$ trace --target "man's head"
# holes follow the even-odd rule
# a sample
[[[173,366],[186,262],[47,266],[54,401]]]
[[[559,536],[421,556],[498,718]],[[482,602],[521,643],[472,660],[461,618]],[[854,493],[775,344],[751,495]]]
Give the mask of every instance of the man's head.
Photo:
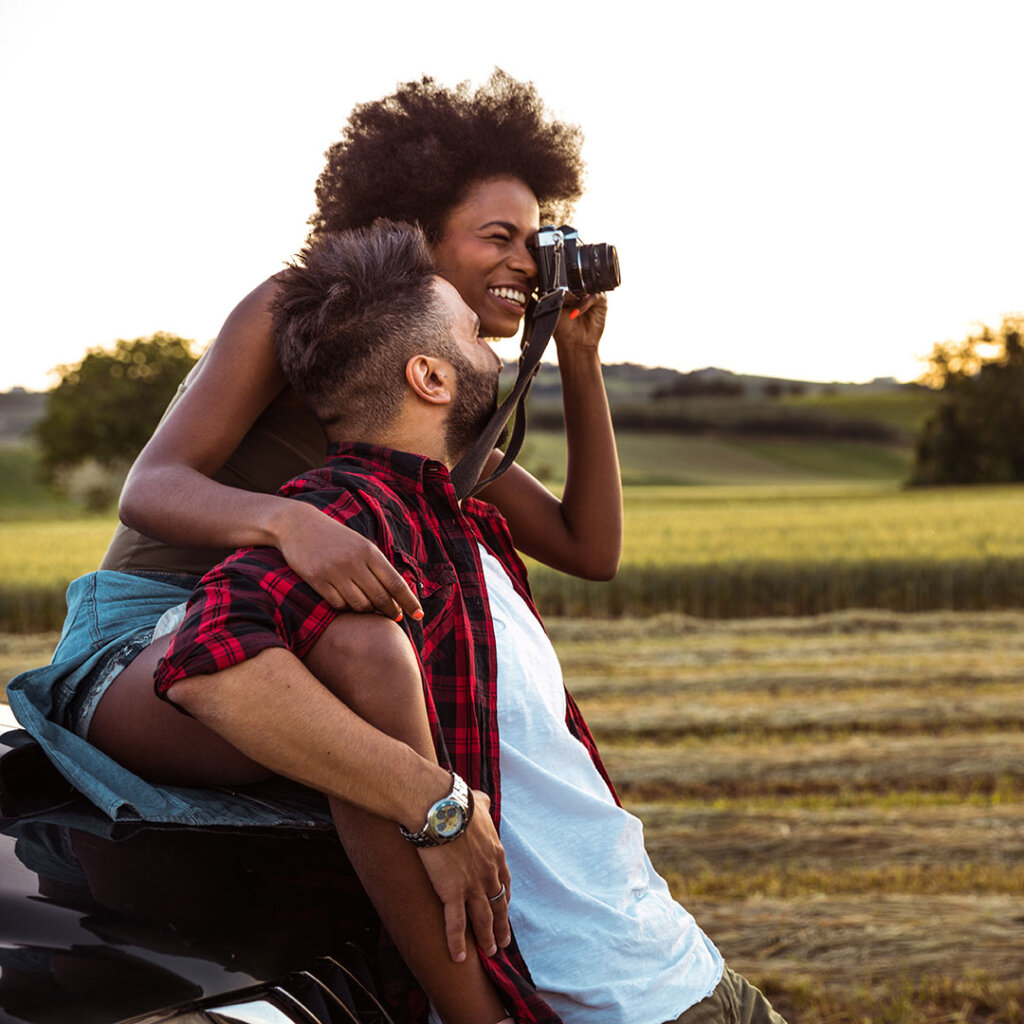
[[[424,429],[442,429],[445,455],[452,462],[474,440],[494,409],[500,360],[478,335],[479,321],[452,286],[434,274],[432,255],[420,229],[380,220],[368,228],[323,235],[304,250],[299,261],[281,274],[274,314],[274,329],[278,358],[293,387],[318,417],[332,439],[387,442],[403,416],[411,411],[419,415]],[[440,450],[424,437],[423,453],[435,454]]]

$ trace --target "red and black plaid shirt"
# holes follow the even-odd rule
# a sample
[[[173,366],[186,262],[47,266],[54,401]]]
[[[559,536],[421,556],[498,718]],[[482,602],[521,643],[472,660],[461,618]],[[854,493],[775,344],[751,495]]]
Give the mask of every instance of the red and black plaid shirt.
[[[478,546],[482,544],[504,567],[521,597],[535,614],[525,569],[514,548],[503,517],[494,507],[474,499],[457,500],[445,466],[422,457],[363,444],[329,446],[325,465],[286,484],[280,493],[315,505],[328,515],[374,541],[416,593],[425,612],[422,621],[403,620],[423,667],[426,703],[440,763],[457,771],[472,787],[488,793],[495,822],[500,820],[499,740],[496,707],[497,660],[492,625]],[[182,678],[217,672],[271,647],[286,647],[303,658],[338,613],[288,567],[279,552],[271,547],[240,550],[206,574],[190,600],[186,616],[156,674],[156,690],[162,696]],[[515,944],[482,962],[520,1022],[556,1022],[560,1019],[537,994]],[[600,773],[608,780],[590,732],[568,693],[566,725],[589,751]]]

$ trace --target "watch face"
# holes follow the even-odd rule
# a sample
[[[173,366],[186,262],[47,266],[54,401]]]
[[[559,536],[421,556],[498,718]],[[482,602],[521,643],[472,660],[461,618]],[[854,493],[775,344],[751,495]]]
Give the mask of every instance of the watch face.
[[[452,838],[460,833],[464,825],[465,817],[465,809],[453,799],[448,798],[440,801],[432,807],[429,817],[429,828],[441,840]]]

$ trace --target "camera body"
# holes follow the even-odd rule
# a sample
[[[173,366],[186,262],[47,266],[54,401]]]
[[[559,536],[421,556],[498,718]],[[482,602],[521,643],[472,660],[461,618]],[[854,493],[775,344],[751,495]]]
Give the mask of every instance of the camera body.
[[[567,225],[556,227],[545,224],[526,243],[538,269],[538,296],[563,288],[579,299],[595,294],[612,290],[621,283],[621,279],[616,247],[608,243],[586,244],[580,241],[577,229]]]

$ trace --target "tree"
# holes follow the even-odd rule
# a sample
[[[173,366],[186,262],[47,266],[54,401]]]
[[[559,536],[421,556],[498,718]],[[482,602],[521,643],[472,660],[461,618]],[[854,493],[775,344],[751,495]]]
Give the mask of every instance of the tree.
[[[935,345],[923,382],[942,392],[935,412],[926,422],[917,441],[911,479],[911,484],[958,484],[1024,481],[1024,315],[1005,317],[997,333],[986,327],[962,342]]]
[[[113,350],[91,349],[80,363],[57,367],[61,382],[48,394],[47,411],[34,430],[40,445],[43,466],[51,481],[68,488],[69,478],[79,470],[90,480],[86,504],[97,507],[110,502],[120,482],[111,480],[124,472],[152,434],[163,411],[184,376],[196,361],[188,340],[160,332],[149,337],[117,341]],[[95,482],[105,475],[107,484]]]

